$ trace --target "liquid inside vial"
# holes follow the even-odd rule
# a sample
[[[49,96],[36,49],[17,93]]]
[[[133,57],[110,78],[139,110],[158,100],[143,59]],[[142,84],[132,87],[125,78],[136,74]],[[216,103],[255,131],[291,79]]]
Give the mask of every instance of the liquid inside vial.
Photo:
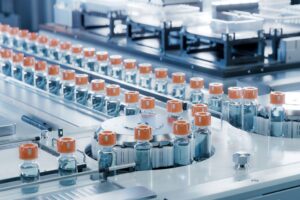
[[[137,83],[136,79],[137,81],[137,74],[134,72],[127,72],[125,75],[125,82],[133,84],[136,84]]]
[[[37,88],[41,89],[42,90],[47,90],[47,79],[46,75],[42,74],[38,74],[37,72],[35,82]]]
[[[237,128],[241,128],[242,126],[242,108],[241,104],[237,103],[229,103],[229,115],[228,120],[231,125]]]
[[[38,52],[38,48],[36,44],[34,43],[33,43],[29,46],[29,50],[35,54],[39,53]]]
[[[77,163],[75,158],[60,158],[59,161],[59,169],[58,167],[59,175],[62,176],[66,176],[71,175],[77,173]],[[71,177],[73,178],[69,178],[60,180],[60,184],[66,186],[72,185],[76,184],[76,177]]]
[[[115,164],[115,153],[112,151],[109,152],[101,150],[99,152],[98,165],[99,163],[99,172],[104,172],[106,168],[107,169]]]
[[[106,63],[100,63],[99,66],[99,73],[104,75],[108,75],[108,64]]]
[[[182,166],[191,164],[191,147],[190,142],[188,138],[179,138],[174,141],[174,165],[177,166]]]
[[[151,81],[152,81],[151,77],[145,77],[141,76],[140,79],[140,86],[144,88],[151,89]]]
[[[40,50],[42,55],[42,56],[47,57],[49,57],[49,51],[47,47],[43,46],[43,48],[42,46]]]
[[[86,64],[87,69],[89,69],[91,71],[98,71],[97,66],[97,65],[96,61],[88,61]]]
[[[126,106],[124,112],[126,116],[135,115],[139,114],[140,112],[139,108],[136,106]]]
[[[38,165],[35,163],[28,163],[24,162],[20,167],[21,173],[20,178],[22,183],[32,183],[38,181],[40,177],[40,173]],[[28,193],[33,193],[37,192],[39,188],[38,185],[34,185],[32,186],[28,186],[22,187],[22,192],[27,194]]]
[[[209,158],[211,155],[211,136],[209,131],[204,129],[205,130],[203,130],[199,129],[201,130],[196,130],[196,132],[194,132],[194,146],[195,150],[194,155],[194,159],[197,161],[204,160],[202,159]]]
[[[24,71],[24,81],[25,83],[30,85],[34,85],[34,72],[30,71]]]
[[[64,59],[67,64],[71,64],[71,55],[67,53],[63,56],[64,58]]]
[[[101,112],[102,111],[103,111],[105,104],[105,96],[102,94],[95,94],[93,95],[92,96],[92,105],[93,109],[94,109]]]
[[[252,104],[244,104],[243,109],[243,128],[245,131],[252,132],[255,130],[255,120],[254,120],[257,115],[257,106]]]
[[[148,143],[144,143],[136,145],[135,150],[135,161],[136,165],[135,168],[137,171],[146,170],[150,170],[152,169],[151,158],[151,144],[147,142]]]
[[[2,69],[2,73],[7,76],[12,76],[12,63],[11,63],[7,61],[6,60],[3,64]]]
[[[18,80],[21,81],[22,81],[23,77],[23,69],[21,64],[18,64],[14,66],[13,77]]]
[[[183,86],[174,86],[173,90],[172,91],[172,96],[179,99],[184,100],[185,98],[185,87]]]
[[[167,87],[168,85],[167,81],[158,81],[158,79],[155,83],[155,91],[159,92],[157,93],[167,94]]]
[[[122,69],[118,67],[112,67],[112,77],[116,79],[122,80]]]
[[[190,101],[192,104],[196,104],[203,103],[204,101],[204,94],[200,91],[192,91],[190,95]]]
[[[57,79],[49,79],[49,87],[48,85],[49,89],[49,92],[52,94],[56,95],[60,95],[61,87],[61,82],[59,78],[55,78]]]
[[[270,135],[276,137],[282,137],[284,136],[283,127],[283,123],[285,119],[285,113],[283,108],[275,106],[276,107],[271,108],[270,117]]]
[[[85,88],[78,88],[76,91],[76,102],[82,105],[87,105],[88,98],[89,94],[88,96],[88,90]]]
[[[220,97],[215,96],[211,96],[208,101],[208,105],[209,109],[213,110],[217,112],[220,112],[221,114],[222,110],[222,98]]]
[[[107,113],[109,116],[113,116],[114,117],[119,116],[120,108],[120,101],[116,100],[108,100],[107,103],[106,107],[107,111]]]
[[[3,45],[8,46],[9,44],[10,39],[8,35],[4,34],[3,37],[3,42],[2,40],[3,44]]]
[[[54,60],[60,60],[60,52],[59,51],[55,49],[56,50],[52,50],[52,56]]]
[[[63,89],[63,93],[64,99],[71,101],[73,101],[75,96],[75,85],[73,84],[64,84]]]
[[[74,62],[75,66],[77,67],[81,67],[82,69],[83,65],[83,58],[81,57],[75,57]]]

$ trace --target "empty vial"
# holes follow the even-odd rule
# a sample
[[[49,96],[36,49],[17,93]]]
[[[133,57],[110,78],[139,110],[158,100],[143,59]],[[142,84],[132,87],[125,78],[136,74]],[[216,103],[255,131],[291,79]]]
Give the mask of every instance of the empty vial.
[[[19,147],[19,158],[23,161],[21,165],[20,166],[20,176],[21,182],[25,184],[28,183],[32,183],[38,181],[40,178],[40,172],[39,165],[36,160],[37,160],[38,156],[38,148],[37,144],[32,143],[29,143],[25,144],[21,144]],[[28,186],[22,187],[22,192],[25,193],[34,193],[38,191],[38,185],[31,185],[33,186]]]
[[[140,105],[142,121],[143,123],[148,124],[154,127],[155,127],[156,119],[155,101],[155,98],[151,97],[142,97],[140,101]]]
[[[59,59],[60,53],[59,47],[60,41],[56,39],[51,39],[49,42],[48,46],[49,56],[50,59],[58,61],[60,58]]]
[[[159,93],[166,94],[168,93],[168,69],[166,68],[156,68],[155,71],[155,77],[154,90]]]
[[[47,63],[44,61],[38,61],[37,63],[36,61],[35,68],[35,83],[36,87],[42,90],[47,90],[47,82],[48,84],[47,77]]]
[[[38,43],[37,45],[38,34],[33,32],[32,33],[28,33],[27,40],[27,44],[28,48],[27,50],[29,53],[38,54]]]
[[[76,102],[82,105],[87,105],[88,99],[88,75],[86,74],[76,74],[75,79],[76,86],[75,95]]]
[[[10,47],[17,48],[16,40],[15,40],[17,37],[19,32],[19,28],[15,27],[14,27],[10,29],[9,36],[9,42],[8,46]]]
[[[199,112],[195,114],[194,122],[195,128],[193,132],[194,146],[194,160],[199,161],[210,157],[212,153],[211,134],[210,126],[211,124],[211,114],[207,112]]]
[[[173,142],[174,150],[174,166],[183,166],[191,164],[193,159],[192,160],[191,147],[191,142],[189,137],[190,133],[190,126],[188,122],[183,120],[178,120],[180,121],[175,121],[173,124],[173,133],[175,136],[175,138]]]
[[[23,80],[26,84],[31,85],[33,86],[35,83],[35,68],[34,70],[35,64],[35,59],[32,57],[25,57],[23,61]]]
[[[208,106],[205,104],[193,104],[191,108],[191,116],[192,114],[191,127],[192,131],[196,130],[195,129],[194,120],[196,113],[201,112],[208,112]]]
[[[10,35],[9,33],[11,28],[9,25],[1,25],[1,44],[5,45],[3,46],[7,46],[9,45],[9,41]]]
[[[57,65],[50,65],[48,68],[48,89],[49,93],[59,96],[60,96],[61,86],[60,71],[60,67]]]
[[[106,87],[106,97],[107,95],[106,110],[108,116],[114,117],[119,116],[120,108],[120,94],[121,90],[119,85],[115,85],[113,84]]]
[[[247,131],[248,132],[254,132],[256,124],[255,123],[255,117],[257,116],[258,108],[257,99],[258,93],[258,89],[255,87],[247,87],[243,88],[243,99],[244,97],[243,104],[242,114],[243,120],[243,130]]]
[[[29,31],[27,30],[19,30],[18,34],[17,35],[14,39],[14,47],[20,50],[22,50],[27,51],[28,48],[27,43],[27,38]]]
[[[82,46],[80,45],[73,45],[72,48],[72,52],[71,59],[72,65],[76,66],[74,67],[78,67],[83,68],[84,67],[82,51]]]
[[[74,139],[70,137],[62,137],[57,140],[57,150],[60,154],[59,158],[58,159],[58,172],[60,176],[66,176],[71,175],[77,173],[77,162],[76,158],[74,154],[76,150],[76,144],[75,139]],[[76,184],[76,177],[61,179],[60,184],[64,186],[67,186]]]
[[[199,77],[192,77],[190,80],[190,101],[193,105],[194,104],[204,103],[204,95],[202,91],[202,90],[204,86],[204,79]]]
[[[48,57],[49,55],[48,42],[48,38],[46,36],[42,35],[40,35],[37,40],[37,45],[38,55],[45,57]]]
[[[284,137],[283,125],[285,120],[285,110],[283,106],[285,103],[285,95],[283,92],[279,92],[278,91],[274,92],[271,92],[270,97],[270,105],[271,103],[269,114],[269,122],[270,136],[279,137]]]
[[[139,85],[144,88],[151,89],[152,87],[152,65],[148,63],[141,63],[143,64],[139,64]]]
[[[228,109],[228,122],[233,126],[237,128],[242,128],[242,95],[243,93],[242,88],[238,87],[229,87],[228,90],[228,96],[229,100]]]
[[[96,53],[96,57],[98,62],[98,71],[100,74],[107,75],[109,74],[108,70],[109,66],[108,56],[108,52],[104,51],[101,51]]]
[[[183,110],[183,106],[181,101],[179,100],[168,100],[167,103],[167,110],[168,114],[167,119],[168,123],[173,123],[173,122],[178,120],[181,119]]]
[[[130,83],[136,85],[137,83],[137,77],[136,60],[134,59],[125,59],[124,62],[124,81],[128,83]]]
[[[3,49],[1,53],[1,67],[2,73],[6,76],[12,76],[12,59],[13,53],[11,49]]]
[[[58,57],[59,57],[58,60],[63,63],[71,64],[71,53],[70,51],[72,46],[70,42],[61,42],[59,48],[60,49]]]
[[[221,113],[222,111],[223,92],[223,84],[221,83],[210,83],[209,86],[209,90],[208,105],[209,109],[210,109],[217,112]]]
[[[73,70],[64,70],[62,74],[62,91],[64,99],[70,101],[74,101],[75,95],[75,71]]]
[[[139,126],[135,128],[134,133],[135,141],[136,139],[136,144],[134,145],[135,161],[136,167],[135,165],[135,170],[140,171],[147,170],[151,170],[152,168],[152,144],[149,142],[152,138],[152,129],[150,126],[146,125],[139,125]]]
[[[125,95],[125,103],[126,105],[124,109],[124,112],[126,116],[132,115],[136,115],[140,113],[140,110],[138,105],[139,99],[139,92],[135,91],[126,91],[124,97]]]
[[[110,131],[101,131],[98,137],[98,142],[100,146],[100,148],[98,152],[98,162],[99,172],[107,172],[108,169],[116,164],[116,154],[113,148],[115,146],[116,142],[116,135],[114,132]]]
[[[22,53],[18,53],[13,55],[13,77],[18,80],[21,81],[23,80],[23,63],[24,55]]]
[[[97,73],[98,69],[98,64],[95,57],[95,49],[93,48],[85,48],[83,49],[84,55],[84,68],[91,71],[96,71]]]
[[[179,72],[175,72],[177,73],[172,73],[172,81],[173,85],[172,92],[172,96],[179,99],[184,100],[185,98],[186,93],[185,78],[185,73]]]
[[[95,79],[91,81],[91,102],[92,108],[98,111],[102,112],[104,110],[105,104],[105,90],[104,92],[105,86],[105,81],[100,79]]]
[[[109,71],[110,69],[109,75],[113,78],[120,80],[123,80],[123,69],[122,56],[118,55],[114,55],[110,56],[110,67]]]

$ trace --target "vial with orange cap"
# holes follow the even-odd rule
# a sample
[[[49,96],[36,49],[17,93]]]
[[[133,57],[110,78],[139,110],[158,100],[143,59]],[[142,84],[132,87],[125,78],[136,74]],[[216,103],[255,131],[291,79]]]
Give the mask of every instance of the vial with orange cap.
[[[168,100],[167,103],[167,110],[168,114],[167,117],[168,123],[173,123],[175,121],[180,119],[183,112],[183,108],[182,101],[178,100]]]
[[[75,91],[75,98],[76,102],[82,105],[87,105],[89,93],[88,95],[88,86],[89,82],[88,75],[86,74],[76,74],[75,77],[75,82],[76,86]]]
[[[6,76],[12,76],[12,63],[13,53],[11,49],[2,49],[1,54],[1,69],[2,73]]]
[[[61,42],[59,46],[59,51],[58,58],[59,56],[58,60],[59,60],[63,63],[71,64],[71,48],[72,46],[70,42],[64,41],[66,42]]]
[[[244,87],[243,90],[243,107],[242,112],[243,124],[243,130],[247,131],[248,132],[254,132],[256,124],[255,123],[255,117],[257,116],[258,110],[257,98],[258,96],[258,89],[255,87]]]
[[[38,52],[38,46],[37,44],[38,34],[34,32],[30,32],[32,33],[28,33],[26,40],[27,45],[27,49],[23,49],[26,50],[30,53],[32,53],[37,54]]]
[[[189,96],[190,101],[192,104],[196,104],[203,103],[204,101],[204,92],[203,94],[202,90],[204,86],[204,79],[199,77],[193,77],[191,78],[190,79],[190,92]]]
[[[136,141],[136,143],[134,146],[135,161],[136,167],[135,165],[135,170],[140,171],[147,170],[151,170],[152,168],[152,145],[149,140],[152,140],[152,128],[148,125],[138,125],[134,130],[134,137]]]
[[[28,49],[27,42],[26,38],[27,38],[29,31],[27,30],[19,30],[16,36],[13,40],[14,47],[20,50],[26,50]]]
[[[190,122],[191,122],[191,128],[193,132],[195,130],[194,119],[196,113],[201,112],[208,112],[208,106],[205,104],[193,104],[191,108],[191,116],[192,118]]]
[[[58,65],[50,65],[48,68],[48,87],[49,93],[59,96],[61,91],[61,87],[62,85],[60,75],[60,66]]]
[[[9,42],[7,46],[9,47],[13,47],[16,48],[14,41],[16,37],[17,37],[19,32],[19,28],[17,27],[12,27],[9,32]]]
[[[66,176],[71,175],[77,173],[77,162],[75,154],[76,148],[76,142],[74,138],[70,137],[62,137],[57,140],[57,150],[60,155],[58,159],[58,172],[60,176]],[[76,177],[61,179],[60,184],[64,186],[67,186],[76,184]]]
[[[211,127],[211,114],[208,112],[197,112],[195,115],[194,120],[195,130],[193,131],[194,149],[194,160],[198,161],[202,160],[211,156],[212,152],[212,145],[211,130],[210,125]]]
[[[98,162],[99,172],[104,172],[110,167],[115,165],[116,161],[116,154],[114,150],[114,146],[116,145],[116,135],[114,132],[110,131],[106,131],[104,130],[103,132],[102,130],[98,136],[98,142],[100,147],[98,153]]]
[[[84,68],[91,71],[96,71],[97,73],[98,69],[98,64],[95,57],[95,49],[93,48],[85,48],[83,49],[84,59]]]
[[[38,181],[40,178],[40,170],[39,165],[37,161],[38,157],[38,148],[37,144],[31,143],[24,143],[26,144],[21,144],[19,147],[19,158],[23,161],[20,165],[20,178],[22,183],[32,183]],[[33,186],[28,186],[22,187],[22,192],[25,193],[34,193],[38,191],[38,186],[36,185],[31,185]]]
[[[120,95],[121,89],[119,85],[111,84],[106,87],[106,94],[107,98],[106,107],[106,111],[107,115],[114,117],[115,117],[119,116],[120,110]]]
[[[10,38],[9,33],[11,28],[10,26],[5,24],[1,24],[0,26],[1,38],[1,44],[4,44],[2,45],[7,46],[9,43],[9,36]]]
[[[154,90],[159,93],[166,94],[168,93],[168,69],[166,68],[157,68],[153,71],[155,71],[155,77]]]
[[[54,38],[50,40],[48,44],[49,55],[50,59],[56,60],[59,61],[60,59],[60,41],[58,39]]]
[[[84,68],[84,64],[83,59],[84,61],[83,52],[82,54],[83,49],[82,45],[76,44],[78,45],[73,45],[71,49],[71,64],[75,66],[76,67]]]
[[[48,44],[49,40],[47,36],[43,35],[39,35],[37,41],[37,51],[38,55],[45,57],[48,57],[49,55],[49,49]]]
[[[150,117],[155,116],[156,113],[155,108],[155,98],[151,97],[144,97],[140,99],[140,105],[141,113],[142,117],[146,117],[146,118]]]
[[[269,120],[269,124],[270,136],[279,137],[284,137],[284,132],[283,127],[285,119],[285,110],[283,106],[285,103],[285,95],[283,92],[275,91],[270,93],[270,103]]]
[[[148,63],[143,63],[139,64],[139,85],[144,88],[151,89],[152,87],[152,65]]]
[[[186,84],[185,77],[185,73],[179,72],[174,72],[176,73],[172,73],[172,85],[173,83],[172,91],[172,96],[179,99],[184,100],[185,98],[186,93],[186,89],[185,82]]]
[[[123,65],[122,56],[120,55],[111,55],[109,59],[110,59],[110,63],[109,74],[110,76],[116,79],[123,80]]]
[[[137,73],[136,60],[134,59],[125,59],[124,62],[124,81],[128,83],[135,84],[137,83]]]
[[[73,70],[64,70],[62,73],[62,91],[64,99],[70,101],[74,101],[75,95],[75,71]]]
[[[35,64],[35,83],[36,87],[42,90],[47,90],[47,82],[48,84],[47,75],[47,63],[44,61],[37,61]]]
[[[138,106],[139,98],[139,92],[135,91],[127,91],[124,96],[125,98],[125,103],[126,105],[124,109],[124,114],[127,116],[132,115],[136,115],[140,113],[139,104]]]
[[[13,62],[12,66],[13,70],[13,77],[18,80],[20,81],[24,80],[22,79],[23,77],[23,63],[24,55],[21,53],[17,53],[13,55]]]
[[[221,83],[210,83],[209,86],[208,106],[211,110],[221,113],[222,111],[223,93],[224,95],[223,88],[223,84]]]
[[[100,52],[96,52],[96,58],[98,62],[98,71],[99,73],[104,75],[108,75],[109,57],[108,52],[104,51],[98,51]]]
[[[242,105],[243,95],[243,91],[241,87],[229,87],[228,90],[228,96],[229,100],[228,107],[228,122],[232,125],[237,128],[242,128]]]
[[[92,108],[98,111],[102,112],[104,109],[106,100],[105,99],[105,81],[101,79],[95,79],[91,81],[91,104]]]
[[[23,62],[23,80],[26,84],[33,85],[35,84],[35,61],[34,57],[24,57]]]

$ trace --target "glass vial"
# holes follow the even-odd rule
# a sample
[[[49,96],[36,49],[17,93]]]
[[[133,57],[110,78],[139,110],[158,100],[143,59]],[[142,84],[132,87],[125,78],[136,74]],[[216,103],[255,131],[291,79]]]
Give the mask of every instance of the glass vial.
[[[106,112],[108,116],[115,117],[119,116],[120,110],[120,94],[121,90],[119,85],[117,85],[111,84],[113,85],[108,85],[106,88],[106,94],[107,98],[106,107]]]
[[[27,30],[21,30],[17,33],[19,34],[14,38],[14,44],[15,48],[19,49],[17,50],[22,50],[27,51],[28,49],[27,39],[29,31]]]
[[[168,93],[168,69],[166,68],[156,68],[155,71],[155,77],[154,90],[159,93],[166,94]]]
[[[57,150],[60,154],[59,158],[58,159],[58,172],[60,176],[66,176],[71,175],[77,173],[77,162],[76,158],[74,154],[76,150],[76,143],[74,138],[68,137],[62,137],[57,140]],[[76,184],[76,177],[61,179],[60,184],[64,186],[68,186]]]
[[[61,86],[60,69],[59,65],[50,65],[48,68],[48,87],[49,93],[59,96],[60,96]]]
[[[38,156],[38,147],[36,144],[32,143],[29,143],[25,144],[21,144],[19,147],[19,158],[23,161],[21,165],[20,166],[20,176],[21,182],[25,184],[28,183],[32,183],[38,181],[40,178],[40,172],[39,165],[36,160],[37,160]],[[33,185],[31,186],[26,186],[22,187],[22,192],[27,194],[28,193],[33,193],[38,192],[39,187],[37,186],[39,185]]]
[[[50,59],[58,61],[59,59],[59,47],[60,41],[56,39],[51,39],[48,45],[49,57]]]
[[[185,78],[185,73],[179,72],[175,72],[177,73],[172,73],[172,82],[173,86],[172,91],[172,96],[181,100],[184,100],[185,98],[186,93]]]
[[[73,45],[72,48],[71,63],[76,67],[78,67],[83,68],[84,66],[82,51],[82,46],[80,45]]]
[[[88,99],[88,75],[86,74],[76,74],[75,79],[76,87],[75,94],[75,98],[76,102],[82,105],[87,105]]]
[[[38,55],[44,57],[49,57],[48,39],[46,36],[42,35],[40,35],[37,40]]]
[[[191,123],[191,128],[193,132],[195,129],[194,120],[196,113],[201,112],[208,112],[208,106],[205,104],[193,104],[191,108],[191,117],[192,115]]]
[[[183,166],[191,164],[193,160],[191,155],[191,142],[189,137],[190,133],[190,126],[188,122],[183,120],[178,120],[180,121],[175,121],[173,124],[173,133],[175,136],[175,138],[173,142],[174,152],[174,166]]]
[[[274,92],[271,92],[270,97],[270,105],[271,103],[269,114],[269,124],[270,136],[279,137],[284,137],[283,125],[285,120],[285,110],[283,106],[285,103],[285,95],[283,92],[279,92],[278,91]]]
[[[85,48],[83,49],[84,55],[84,68],[91,71],[96,71],[97,73],[98,69],[98,65],[96,64],[98,64],[95,57],[95,49],[93,48]]]
[[[113,78],[120,80],[123,80],[123,69],[122,56],[118,55],[114,55],[110,56],[110,71],[109,75]]]
[[[98,72],[103,75],[109,75],[108,69],[109,64],[108,57],[108,52],[104,51],[101,51],[96,53],[96,57],[98,62]]]
[[[209,84],[209,88],[208,105],[209,109],[213,110],[213,111],[221,113],[222,111],[222,110],[223,92],[223,84],[221,83],[211,83]]]
[[[116,164],[116,154],[113,148],[116,144],[116,135],[114,132],[110,131],[101,131],[98,137],[98,141],[100,148],[100,149],[98,152],[98,162],[99,172],[106,172],[108,169]]]
[[[243,107],[242,111],[243,123],[243,130],[247,131],[248,132],[253,133],[255,129],[256,124],[255,123],[255,117],[257,116],[258,108],[257,100],[258,94],[258,89],[255,87],[247,87],[243,88],[243,99],[244,97],[243,103]]]
[[[128,83],[136,85],[137,83],[137,75],[136,60],[134,59],[125,59],[124,62],[124,81]]]
[[[75,97],[75,71],[73,70],[64,70],[62,74],[62,79],[63,77],[62,84],[62,91],[64,99],[70,101],[74,101]]]
[[[139,92],[135,91],[128,91],[126,92],[125,93],[125,103],[126,105],[124,109],[124,114],[127,116],[132,115],[136,115],[140,113],[139,104],[138,106],[139,98]]]
[[[27,44],[28,48],[27,50],[29,53],[38,54],[38,44],[37,42],[38,38],[38,34],[33,32],[32,33],[28,33],[27,40]]]
[[[148,63],[141,63],[143,64],[139,64],[139,85],[144,88],[151,89],[152,87],[152,65]]]
[[[11,49],[2,49],[1,56],[1,68],[2,74],[6,75],[4,76],[10,76],[11,78],[12,74],[12,61],[13,53]]]
[[[228,122],[233,126],[237,128],[242,128],[242,96],[243,92],[241,87],[229,87],[228,90],[228,96],[229,100],[228,109]]]
[[[70,42],[61,42],[59,47],[60,51],[59,50],[58,60],[63,63],[71,64],[71,48],[72,46]]]
[[[13,55],[13,77],[18,80],[21,81],[23,80],[23,63],[24,55],[22,53],[18,53]]]
[[[9,46],[9,42],[10,34],[9,34],[11,27],[8,25],[1,25],[1,44],[3,44],[3,45],[8,47]]]
[[[105,104],[105,90],[104,92],[105,86],[105,81],[100,79],[95,79],[91,81],[91,104],[93,109],[102,112],[104,110]]]
[[[9,36],[9,42],[8,47],[17,48],[16,38],[17,38],[19,32],[19,28],[15,27],[13,27],[10,29]]]
[[[142,97],[140,101],[140,105],[142,121],[143,123],[151,125],[151,126],[155,127],[156,117],[155,102],[155,98],[151,97]]]
[[[135,165],[135,170],[140,171],[147,170],[151,170],[152,168],[152,143],[151,145],[150,141],[152,138],[152,129],[150,126],[146,125],[140,125],[134,129],[134,135],[136,142],[134,146],[135,159],[136,167]]]
[[[35,65],[35,83],[36,87],[42,90],[46,91],[47,89],[47,82],[48,84],[47,75],[47,63],[44,61],[37,61]]]
[[[204,86],[204,79],[199,77],[192,77],[190,80],[190,97],[189,99],[192,104],[197,104],[204,103],[204,95],[202,91],[202,90]]]
[[[23,80],[26,84],[34,86],[35,82],[35,59],[32,57],[25,57],[23,61]]]
[[[168,114],[167,119],[168,123],[173,123],[173,122],[178,120],[181,119],[183,110],[183,106],[181,101],[179,100],[168,100],[167,103],[167,110]]]

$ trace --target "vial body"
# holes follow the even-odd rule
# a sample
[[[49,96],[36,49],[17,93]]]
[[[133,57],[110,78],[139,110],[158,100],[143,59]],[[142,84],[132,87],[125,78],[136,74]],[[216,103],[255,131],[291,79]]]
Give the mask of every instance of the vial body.
[[[98,152],[98,160],[99,172],[105,172],[105,170],[112,166],[114,166],[116,162],[116,154],[113,149],[112,147],[101,147],[99,151]]]
[[[56,60],[59,61],[61,57],[61,54],[59,48],[55,47],[51,47],[53,48],[49,48],[49,55],[50,59]]]
[[[223,95],[214,95],[210,94],[208,100],[208,105],[209,109],[210,109],[217,112],[221,113],[222,111],[222,103]]]
[[[163,79],[156,78],[154,88],[155,91],[159,93],[166,94],[167,94],[168,90],[168,82],[167,78],[161,78]]]
[[[75,86],[74,82],[69,81],[65,81],[63,84],[62,89],[63,87],[62,91],[63,89],[63,95],[64,99],[70,101],[74,101],[75,97]]]
[[[119,116],[120,108],[120,101],[118,96],[116,97],[108,97],[108,99],[106,103],[106,109],[107,115],[114,117],[115,117]]]
[[[35,83],[36,87],[42,90],[46,90],[45,91],[47,90],[47,76],[46,72],[36,72],[35,75]]]
[[[96,61],[96,59],[92,58],[85,58],[85,62],[84,65],[85,69],[87,69],[91,71],[96,71],[96,73],[99,69],[98,70],[98,65]]]
[[[89,96],[87,87],[77,86],[76,88],[76,92],[75,94],[76,98],[76,102],[82,105],[87,105],[88,100],[88,96]]]
[[[135,168],[137,171],[150,170],[152,169],[151,156],[152,156],[151,153],[152,144],[150,142],[146,141],[139,141],[135,144],[134,149],[135,157],[135,161],[136,165]]]
[[[110,73],[111,77],[116,79],[123,80],[123,72],[122,65],[115,65],[110,67],[112,68],[110,69],[111,71]]]
[[[24,71],[23,76],[23,80],[26,84],[31,85],[33,86],[35,81],[34,82],[35,76],[35,74],[34,69],[30,68],[26,67],[28,68],[24,68],[23,73]]]
[[[73,52],[72,59],[72,64],[76,67],[78,67],[83,68],[84,66],[83,60],[83,56],[79,53],[80,54],[74,54]]]
[[[135,69],[126,69],[125,72],[124,81],[131,84],[137,84],[137,70]]]
[[[257,115],[258,109],[256,101],[253,101],[245,100],[243,104],[243,130],[244,130],[248,132],[254,132],[256,126],[255,122],[255,118]]]
[[[181,137],[177,136],[173,143],[174,149],[174,166],[183,166],[188,165],[192,163],[191,152],[191,145],[190,140],[187,136]]]
[[[4,34],[3,32],[2,39],[2,44],[5,46],[9,46],[10,42],[10,37],[9,33],[5,32]]]
[[[95,92],[91,94],[91,104],[93,109],[101,112],[104,110],[105,104],[105,94],[102,92]]]
[[[173,112],[168,112],[168,121],[169,123],[173,123],[173,122],[178,120],[181,119],[182,112],[175,112],[177,113]]]
[[[61,154],[61,155],[58,161],[58,171],[60,176],[66,176],[71,175],[77,173],[77,162],[75,156],[72,154]],[[73,178],[69,178],[60,180],[60,184],[66,186],[72,185],[76,184],[76,177],[71,177]]]
[[[279,137],[284,137],[283,126],[283,125],[285,118],[285,111],[282,105],[272,105],[270,109],[269,116],[269,122],[270,136]]]
[[[12,65],[13,65],[11,61],[8,59],[4,59],[2,62],[2,73],[6,76],[12,76]]]
[[[15,37],[13,43],[15,48],[18,48],[16,49],[27,51],[28,49],[27,41],[23,38],[17,37]]]
[[[124,111],[125,115],[128,116],[132,115],[136,115],[140,113],[140,110],[137,103],[128,103],[125,108]]]
[[[151,87],[152,79],[151,74],[140,74],[139,81],[139,85],[144,88],[151,89]]]
[[[100,74],[106,75],[110,74],[108,72],[108,65],[109,67],[108,61],[103,61],[98,63],[99,68],[98,71]]]
[[[23,80],[23,67],[21,62],[19,63],[13,63],[13,77],[18,80],[21,81]]]
[[[45,57],[49,57],[49,50],[47,45],[43,44],[39,44],[37,48],[38,48],[38,54],[41,56]]]
[[[241,100],[230,100],[228,107],[228,120],[231,125],[237,128],[242,128],[242,105]]]
[[[185,99],[185,84],[173,84],[172,95],[173,97],[183,100]]]
[[[28,39],[27,43],[28,47],[28,50],[27,50],[29,53],[38,54],[38,46],[36,42],[34,41],[29,41]]]
[[[33,160],[25,160],[20,166],[20,178],[22,183],[32,183],[38,181],[40,178],[40,174],[39,165]],[[22,187],[22,192],[25,193],[33,193],[38,192],[39,187],[37,186],[39,185],[35,185],[31,186],[26,186]]]
[[[48,85],[49,91],[50,93],[58,96],[60,95],[61,87],[61,81],[59,77],[60,76],[49,76],[49,81]]]
[[[191,89],[190,94],[190,102],[193,104],[197,104],[204,103],[204,95],[201,89]]]
[[[199,161],[210,157],[212,153],[211,134],[210,128],[208,127],[204,127],[196,126],[194,133],[193,131],[194,147],[194,160]]]

